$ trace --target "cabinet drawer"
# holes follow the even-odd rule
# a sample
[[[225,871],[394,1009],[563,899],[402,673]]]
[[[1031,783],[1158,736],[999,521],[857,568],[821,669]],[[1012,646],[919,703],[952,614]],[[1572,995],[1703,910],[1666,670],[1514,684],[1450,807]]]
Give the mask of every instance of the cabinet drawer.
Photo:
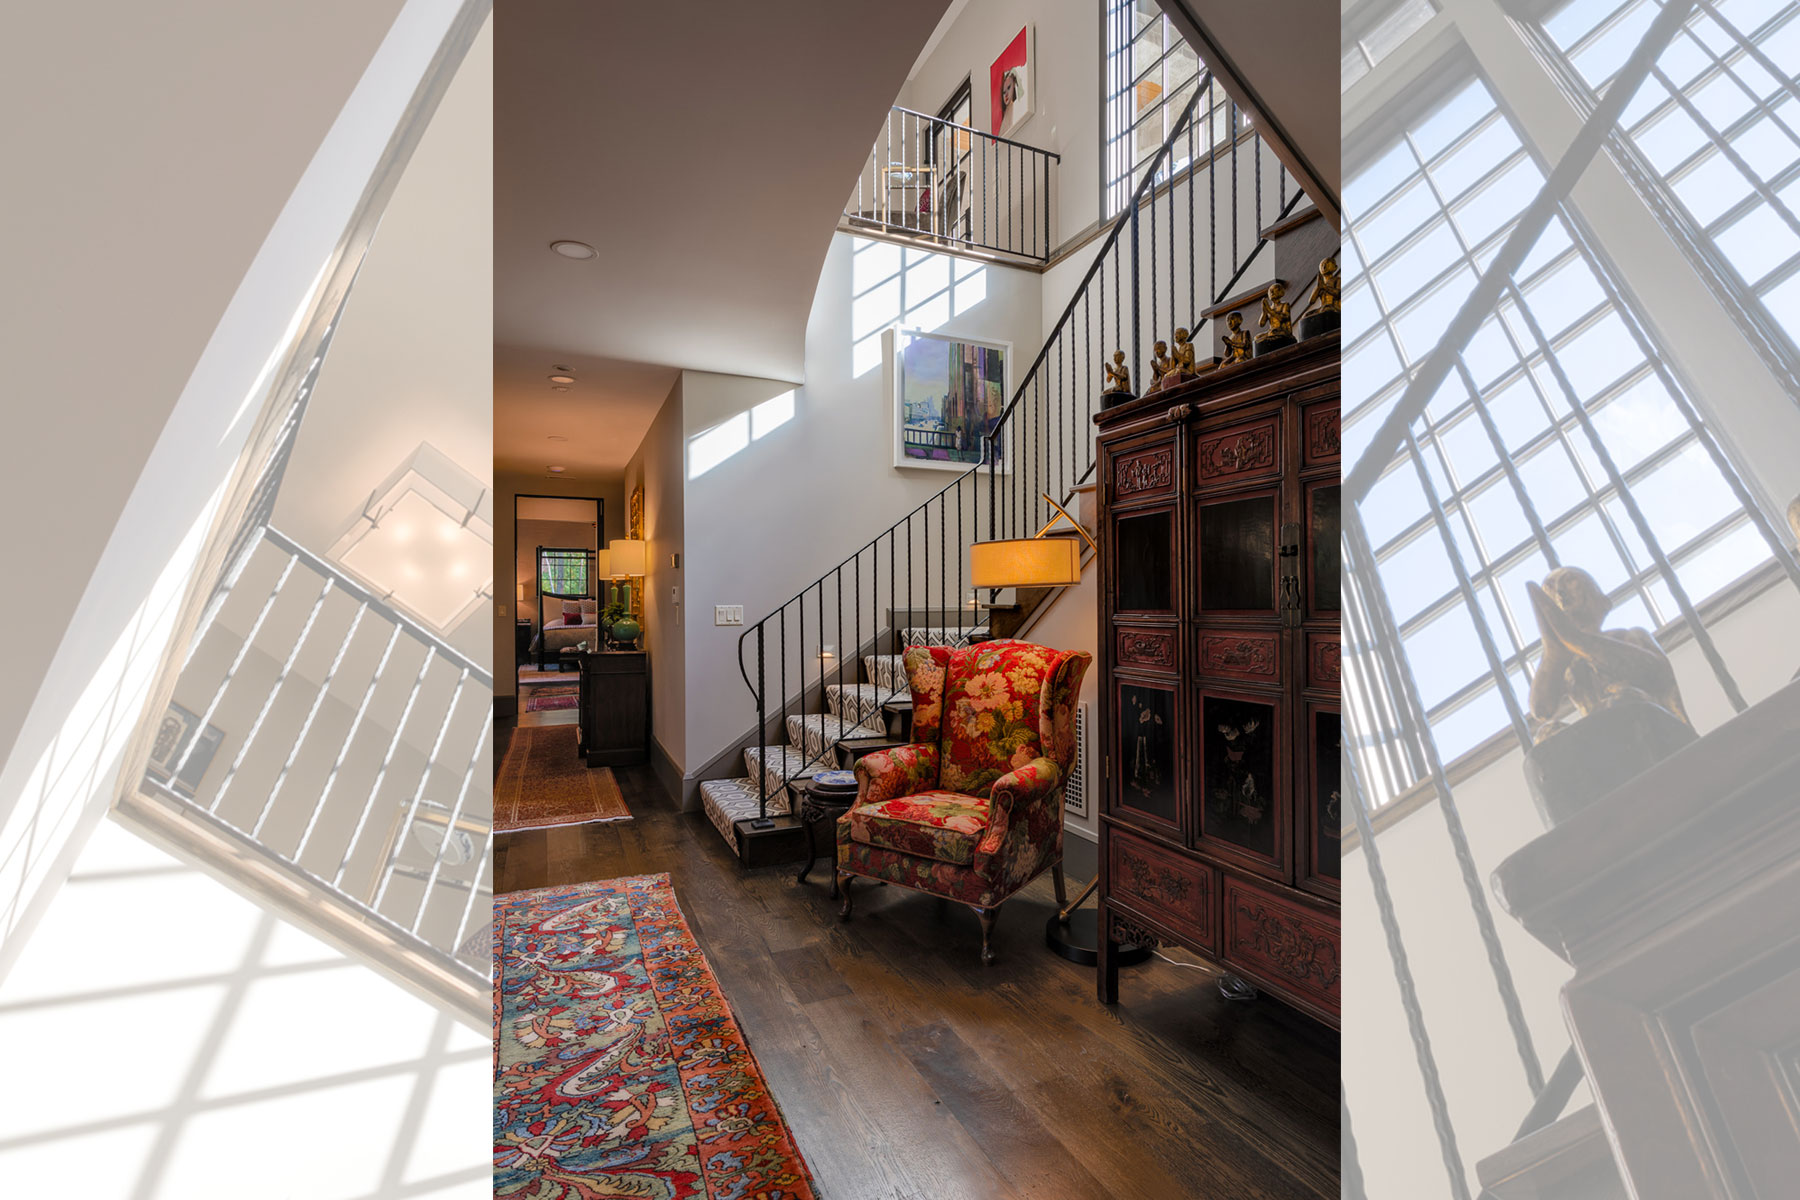
[[[1109,833],[1109,893],[1115,899],[1190,937],[1196,948],[1212,953],[1217,949],[1217,874],[1210,866],[1115,829]]]
[[[1337,915],[1299,905],[1264,888],[1230,877],[1224,881],[1224,944],[1221,957],[1328,1010],[1334,1016],[1340,1012],[1340,924]]]

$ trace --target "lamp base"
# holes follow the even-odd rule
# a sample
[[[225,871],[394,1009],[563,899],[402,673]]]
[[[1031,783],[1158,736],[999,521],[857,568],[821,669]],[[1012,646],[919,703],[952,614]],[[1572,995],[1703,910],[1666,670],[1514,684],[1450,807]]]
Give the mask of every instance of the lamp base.
[[[1080,965],[1094,966],[1098,959],[1098,914],[1096,909],[1084,908],[1071,913],[1066,923],[1059,920],[1057,913],[1052,913],[1046,924],[1046,944],[1059,955]],[[1119,966],[1139,965],[1151,956],[1150,948],[1137,945],[1121,945],[1114,954]]]

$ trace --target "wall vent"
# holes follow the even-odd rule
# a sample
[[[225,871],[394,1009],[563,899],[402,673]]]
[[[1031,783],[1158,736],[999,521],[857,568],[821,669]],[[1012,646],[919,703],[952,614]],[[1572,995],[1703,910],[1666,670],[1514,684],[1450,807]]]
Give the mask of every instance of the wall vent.
[[[1075,761],[1065,788],[1065,814],[1085,819],[1089,814],[1088,781],[1090,777],[1090,749],[1088,732],[1090,704],[1082,703],[1077,706],[1075,718]]]

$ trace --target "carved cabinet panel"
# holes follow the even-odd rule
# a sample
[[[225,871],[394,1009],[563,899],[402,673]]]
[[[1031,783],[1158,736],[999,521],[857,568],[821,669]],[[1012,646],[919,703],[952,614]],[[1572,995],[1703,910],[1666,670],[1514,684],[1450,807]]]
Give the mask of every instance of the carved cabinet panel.
[[[1148,840],[1121,832],[1109,841],[1109,865],[1116,893],[1123,904],[1142,914],[1154,914],[1155,920],[1172,925],[1205,949],[1217,946],[1217,873],[1205,864],[1170,851]]]
[[[1222,956],[1228,965],[1241,965],[1275,988],[1286,990],[1336,1016],[1340,1010],[1341,975],[1339,922],[1335,914],[1298,905],[1278,893],[1244,881],[1229,879],[1224,883]]]
[[[1116,502],[1144,499],[1173,492],[1175,484],[1175,445],[1171,442],[1119,455],[1114,462],[1112,476],[1112,498]]]

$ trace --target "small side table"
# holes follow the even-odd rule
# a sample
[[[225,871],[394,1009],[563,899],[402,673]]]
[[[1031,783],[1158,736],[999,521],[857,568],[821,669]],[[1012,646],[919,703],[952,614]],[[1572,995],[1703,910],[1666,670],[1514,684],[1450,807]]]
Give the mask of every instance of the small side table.
[[[849,771],[824,771],[794,784],[801,797],[799,816],[806,838],[806,857],[796,878],[796,883],[805,883],[817,855],[816,834],[819,826],[828,822],[833,825],[856,801],[857,789],[854,774]],[[831,898],[838,896],[835,867],[831,872]]]

